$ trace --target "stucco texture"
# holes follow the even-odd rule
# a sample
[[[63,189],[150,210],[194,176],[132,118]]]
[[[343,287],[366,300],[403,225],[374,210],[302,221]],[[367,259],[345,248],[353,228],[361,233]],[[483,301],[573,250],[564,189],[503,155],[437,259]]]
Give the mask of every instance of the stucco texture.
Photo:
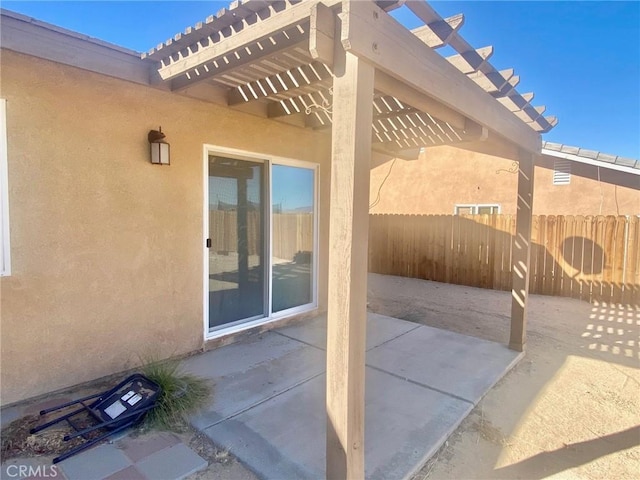
[[[309,131],[174,94],[3,50],[0,97],[7,99],[9,193],[11,228],[12,275],[1,279],[1,376],[3,405],[136,366],[142,358],[173,356],[200,349],[203,345],[203,144],[208,144],[320,163],[321,198],[328,199],[329,149],[327,139]],[[161,125],[171,145],[171,167],[150,165],[147,132]],[[321,216],[320,257],[325,256],[328,218]],[[320,267],[320,303],[326,302],[326,270]]]
[[[516,214],[517,176],[512,160],[498,156],[447,146],[429,148],[415,161],[396,160],[394,164],[389,161],[372,169],[371,182],[372,213],[391,214],[453,214],[456,204],[499,204],[503,214]],[[600,182],[596,166],[573,163],[570,185],[553,185],[553,158],[542,155],[537,162],[535,172],[533,213],[537,215],[630,215],[640,213],[640,176],[600,168]],[[512,158],[517,153],[506,151],[497,154]]]

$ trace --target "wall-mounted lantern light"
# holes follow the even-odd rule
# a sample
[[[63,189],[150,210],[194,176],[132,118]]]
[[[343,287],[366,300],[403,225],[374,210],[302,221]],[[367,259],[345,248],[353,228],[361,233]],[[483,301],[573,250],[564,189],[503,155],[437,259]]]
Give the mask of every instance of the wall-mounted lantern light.
[[[164,141],[165,135],[161,130],[161,126],[158,130],[151,130],[148,135],[148,140],[150,144],[151,160],[151,164],[170,165],[170,144]]]

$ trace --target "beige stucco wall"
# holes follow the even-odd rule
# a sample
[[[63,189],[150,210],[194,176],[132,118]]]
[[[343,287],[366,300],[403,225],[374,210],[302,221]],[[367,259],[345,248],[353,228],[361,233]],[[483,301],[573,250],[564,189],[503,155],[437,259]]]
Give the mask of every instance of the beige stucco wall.
[[[372,213],[418,214],[453,214],[455,204],[500,204],[502,214],[516,214],[517,174],[507,172],[514,166],[512,160],[452,147],[429,148],[415,161],[396,160],[392,168],[390,161],[373,169],[371,179],[371,199],[372,205],[380,191],[380,201],[370,209]],[[542,155],[535,170],[534,214],[555,215],[640,214],[640,176],[600,168],[600,183],[597,179],[597,168],[587,165],[573,164],[570,185],[557,186],[552,184],[553,174],[553,159]],[[391,169],[388,179],[384,180]]]
[[[136,366],[141,357],[177,355],[203,347],[203,144],[208,144],[320,163],[321,231],[320,259],[325,258],[328,237],[329,155],[327,139],[312,132],[185,97],[3,50],[0,97],[7,99],[9,194],[11,217],[12,276],[1,279],[1,371],[2,405]],[[146,132],[161,125],[171,145],[171,167],[150,165]],[[326,304],[326,262],[320,261],[320,307]]]

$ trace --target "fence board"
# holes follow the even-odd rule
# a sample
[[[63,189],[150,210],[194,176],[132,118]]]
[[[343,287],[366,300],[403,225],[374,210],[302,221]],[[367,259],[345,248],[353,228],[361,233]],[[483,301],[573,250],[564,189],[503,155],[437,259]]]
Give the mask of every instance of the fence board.
[[[556,229],[557,225],[556,218],[554,215],[547,217],[546,234],[544,241],[545,249],[545,277],[542,291],[540,293],[547,295],[553,295],[553,285],[555,269],[555,262],[551,254],[551,250],[555,241],[556,235]]]
[[[501,236],[503,245],[503,253],[501,275],[502,290],[510,290],[512,281],[511,274],[511,263],[513,243],[513,232],[515,232],[515,227],[511,216],[508,215],[504,217],[503,231]]]
[[[295,214],[284,213],[273,215],[272,232],[273,237],[272,244],[274,257],[292,260],[297,252],[311,252],[313,248],[313,217],[311,213]],[[238,237],[237,212],[219,210],[209,212],[210,234],[213,250],[219,252],[237,252],[238,246]],[[248,251],[249,255],[258,255],[262,250],[263,246],[261,217],[259,212],[247,212],[247,231]]]
[[[626,258],[624,264],[625,265],[624,272],[625,292],[624,303],[631,304],[636,304],[640,303],[640,217],[632,217],[628,224]]]
[[[585,218],[581,215],[577,215],[575,218],[575,226],[574,231],[575,235],[573,243],[572,253],[573,263],[573,279],[572,298],[581,299],[583,294],[582,270],[583,262],[583,253],[585,225]]]
[[[562,242],[564,235],[564,217],[560,216],[556,216],[556,225],[555,234],[550,247],[550,253],[554,263],[554,271],[552,289],[552,295],[560,295],[562,291],[563,270],[560,263],[562,260],[562,256],[560,252]]]
[[[563,273],[561,296],[571,297],[573,288],[574,266],[573,258],[574,252],[575,230],[575,218],[572,216],[566,216],[564,219],[564,233],[560,249],[561,257],[560,266]]]
[[[371,215],[369,241],[369,271],[386,274],[407,276],[458,284],[505,290],[511,289],[511,269],[512,239],[515,229],[514,217],[507,215],[434,215]],[[637,305],[639,301],[640,265],[640,221],[638,217],[568,216],[541,216],[533,216],[530,292],[544,294]],[[290,214],[290,218],[274,219],[274,235],[282,235],[282,249],[294,253],[313,241],[306,226],[312,220]],[[234,241],[237,232],[214,233],[214,245]],[[259,224],[249,221],[250,234],[258,231]],[[236,220],[224,217],[225,225]],[[298,237],[287,236],[287,232],[293,232]]]
[[[501,216],[494,215],[495,222],[494,223],[495,232],[494,239],[493,266],[493,283],[492,288],[498,290],[502,290],[501,278],[503,246],[502,243],[502,229],[503,217]]]
[[[615,230],[613,238],[613,245],[614,249],[612,265],[612,294],[611,301],[614,303],[622,303],[624,275],[623,273],[624,267],[624,262],[626,242],[625,236],[627,228],[627,223],[623,217],[615,217]]]
[[[537,275],[535,288],[531,293],[542,294],[544,290],[545,275],[546,247],[546,216],[538,216],[538,226],[539,230],[537,233],[538,244],[537,253]]]

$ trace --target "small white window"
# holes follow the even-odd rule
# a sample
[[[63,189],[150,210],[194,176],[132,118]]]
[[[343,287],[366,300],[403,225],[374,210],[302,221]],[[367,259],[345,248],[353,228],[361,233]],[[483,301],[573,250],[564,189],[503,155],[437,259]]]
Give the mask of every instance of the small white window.
[[[455,206],[454,211],[454,215],[465,215],[488,214],[500,214],[500,204],[461,204]]]
[[[554,164],[553,185],[569,185],[571,178],[571,162],[568,160],[555,160]]]
[[[6,121],[6,99],[0,99],[0,276],[7,276],[11,274],[10,249],[9,221],[8,188],[7,148]]]

